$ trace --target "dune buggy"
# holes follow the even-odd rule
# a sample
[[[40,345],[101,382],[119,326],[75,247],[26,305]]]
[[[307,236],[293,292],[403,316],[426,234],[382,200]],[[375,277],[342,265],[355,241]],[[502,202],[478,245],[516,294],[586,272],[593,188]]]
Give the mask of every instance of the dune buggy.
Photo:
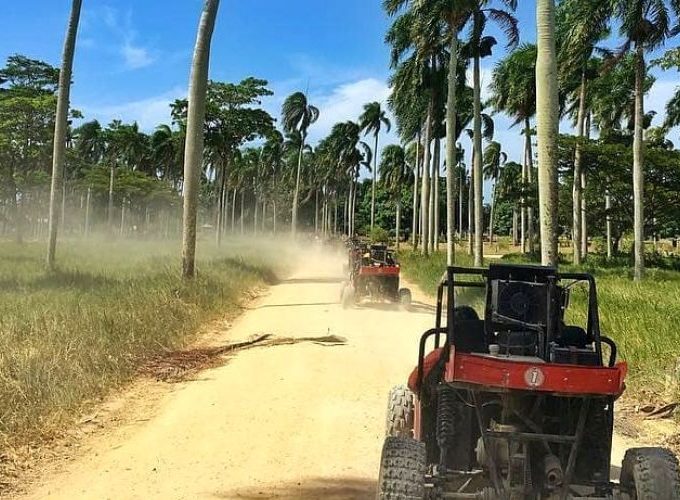
[[[590,274],[560,273],[550,267],[495,265],[488,269],[448,268],[438,290],[435,328],[425,333],[420,340],[417,366],[404,386],[394,387],[389,396],[386,437],[381,458],[378,499],[512,499],[680,499],[680,481],[676,456],[662,448],[636,448],[627,451],[620,470],[620,482],[612,481],[611,456],[615,400],[623,393],[627,364],[617,362],[616,343],[601,334],[595,281]],[[588,285],[579,290],[588,305],[585,326],[568,325],[568,296],[578,282]],[[479,299],[466,306],[458,303],[476,291]],[[428,342],[433,342],[435,348],[426,354]]]
[[[409,306],[412,300],[410,290],[406,288],[400,288],[400,267],[392,251],[386,245],[358,245],[350,248],[349,267],[349,277],[347,282],[342,285],[341,300],[343,307],[347,307],[366,299],[374,302],[385,300],[399,303],[404,306]]]

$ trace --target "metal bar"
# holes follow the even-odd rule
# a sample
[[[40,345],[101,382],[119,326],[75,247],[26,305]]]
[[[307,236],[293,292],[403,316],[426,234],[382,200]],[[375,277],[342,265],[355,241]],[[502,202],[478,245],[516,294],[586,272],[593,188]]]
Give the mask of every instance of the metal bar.
[[[454,281],[454,286],[458,287],[479,288],[484,288],[486,287],[486,283],[481,281]]]
[[[563,487],[560,496],[560,500],[566,500],[568,494],[576,462],[576,459],[583,436],[584,431],[591,400],[588,398],[583,398],[583,402],[581,408],[575,437],[577,437],[571,448],[565,473]]]
[[[442,316],[442,312],[443,292],[444,285],[443,283],[438,286],[437,292],[436,315],[436,322],[435,327],[437,331],[435,339],[435,348],[438,348],[440,344],[440,333]]]
[[[572,443],[576,441],[576,436],[565,436],[548,434],[536,433],[511,432],[493,431],[487,431],[487,434],[492,437],[512,439],[518,441],[542,441],[558,443]]]
[[[505,489],[504,489],[501,478],[491,451],[490,443],[488,438],[489,434],[485,428],[477,399],[477,394],[475,391],[471,391],[476,416],[482,439],[484,446],[487,451],[489,458],[489,467],[494,488],[499,499],[504,500],[506,499]]]

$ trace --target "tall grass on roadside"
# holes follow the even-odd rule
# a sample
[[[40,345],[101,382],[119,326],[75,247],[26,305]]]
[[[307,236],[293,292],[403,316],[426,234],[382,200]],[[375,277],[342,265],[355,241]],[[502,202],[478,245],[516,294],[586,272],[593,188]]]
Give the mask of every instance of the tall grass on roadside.
[[[149,242],[127,242],[79,243],[65,242],[61,247],[58,270],[50,274],[43,270],[43,245],[0,243],[0,445],[18,444],[49,433],[67,421],[83,403],[100,397],[113,387],[129,379],[145,359],[161,351],[180,347],[190,339],[202,322],[225,313],[238,303],[244,290],[272,279],[275,272],[282,271],[286,261],[285,254],[266,247],[240,244],[204,250],[199,253],[198,276],[193,282],[185,283],[180,278],[176,247],[165,247]]]
[[[601,329],[603,334],[615,340],[619,348],[620,358],[628,362],[630,370],[629,385],[633,390],[646,389],[652,392],[664,391],[667,374],[672,375],[680,359],[680,272],[673,271],[673,262],[663,264],[668,269],[648,269],[645,280],[639,283],[633,282],[627,261],[608,262],[596,255],[592,255],[585,266],[580,269],[593,273],[597,279]],[[433,296],[446,265],[446,257],[442,253],[425,258],[412,252],[402,252],[400,258],[405,276]],[[567,319],[577,324],[585,325],[587,306],[585,287],[575,287]],[[503,258],[505,262],[527,263],[527,259],[518,254]],[[470,260],[467,255],[458,253],[456,257],[459,265],[470,265]],[[572,265],[561,265],[560,269],[566,271],[576,270]]]

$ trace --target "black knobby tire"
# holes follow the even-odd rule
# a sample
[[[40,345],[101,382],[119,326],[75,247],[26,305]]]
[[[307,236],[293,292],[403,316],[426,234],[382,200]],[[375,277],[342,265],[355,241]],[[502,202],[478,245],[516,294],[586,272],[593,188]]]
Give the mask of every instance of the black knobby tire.
[[[399,301],[400,305],[406,308],[410,307],[412,303],[412,295],[410,290],[406,288],[403,288],[398,290]]]
[[[414,396],[411,390],[406,386],[400,385],[392,388],[389,393],[386,420],[386,436],[414,438],[413,430],[414,420]]]
[[[377,500],[423,500],[425,496],[425,485],[426,457],[425,444],[410,438],[396,437],[387,437],[383,446],[378,484]]]
[[[633,499],[640,500],[680,500],[680,474],[677,457],[670,451],[663,448],[649,447],[647,448],[635,448],[627,450],[622,465],[620,484],[631,494]]]

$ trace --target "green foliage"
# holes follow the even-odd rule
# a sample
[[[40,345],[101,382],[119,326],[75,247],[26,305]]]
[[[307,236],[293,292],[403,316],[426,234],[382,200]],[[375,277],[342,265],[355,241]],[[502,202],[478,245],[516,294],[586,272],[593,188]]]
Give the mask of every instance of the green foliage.
[[[388,231],[378,226],[374,226],[374,228],[368,230],[368,235],[371,241],[375,243],[379,243],[388,244],[390,241],[390,236]]]

